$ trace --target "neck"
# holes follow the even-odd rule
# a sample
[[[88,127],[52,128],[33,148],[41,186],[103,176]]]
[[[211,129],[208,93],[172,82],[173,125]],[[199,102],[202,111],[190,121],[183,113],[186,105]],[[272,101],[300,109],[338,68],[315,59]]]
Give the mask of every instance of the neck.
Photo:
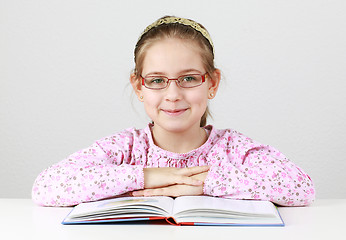
[[[152,126],[152,134],[154,143],[161,148],[168,151],[178,153],[186,153],[195,149],[199,147],[205,143],[208,137],[206,131],[198,126],[183,132],[173,132],[167,131],[163,129],[158,126]]]

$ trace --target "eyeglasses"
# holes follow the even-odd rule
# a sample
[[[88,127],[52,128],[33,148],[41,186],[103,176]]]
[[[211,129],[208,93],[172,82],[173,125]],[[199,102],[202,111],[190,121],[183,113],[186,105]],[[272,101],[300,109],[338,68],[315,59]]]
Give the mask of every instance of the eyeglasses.
[[[149,89],[158,90],[164,89],[169,85],[169,81],[177,81],[178,86],[182,88],[191,88],[199,86],[204,82],[206,77],[207,73],[206,73],[202,75],[200,74],[192,74],[179,76],[178,78],[174,79],[170,79],[164,76],[150,76],[142,77],[142,85]]]

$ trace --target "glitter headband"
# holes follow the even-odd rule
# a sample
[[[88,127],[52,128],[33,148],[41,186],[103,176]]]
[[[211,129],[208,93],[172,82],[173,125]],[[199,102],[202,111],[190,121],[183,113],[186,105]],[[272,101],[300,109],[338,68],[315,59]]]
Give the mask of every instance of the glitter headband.
[[[141,35],[140,34],[139,40],[141,39],[143,35],[153,28],[154,28],[163,24],[166,24],[177,23],[192,27],[194,29],[199,32],[207,39],[211,46],[214,53],[214,46],[210,36],[207,30],[203,28],[196,22],[195,21],[183,18],[173,17],[166,17],[159,19],[147,27],[146,28]]]

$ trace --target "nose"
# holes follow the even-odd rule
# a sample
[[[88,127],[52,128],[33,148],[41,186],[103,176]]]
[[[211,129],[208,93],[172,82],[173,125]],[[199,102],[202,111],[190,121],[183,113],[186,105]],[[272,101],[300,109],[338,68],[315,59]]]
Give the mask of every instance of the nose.
[[[165,93],[166,93],[165,97],[167,101],[176,101],[181,99],[182,94],[182,90],[178,85],[177,80],[170,80],[166,89],[165,88]]]

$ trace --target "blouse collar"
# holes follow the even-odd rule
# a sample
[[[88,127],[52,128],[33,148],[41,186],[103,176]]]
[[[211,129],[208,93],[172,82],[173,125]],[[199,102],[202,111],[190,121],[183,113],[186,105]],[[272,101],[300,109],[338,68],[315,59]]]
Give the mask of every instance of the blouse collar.
[[[209,148],[213,145],[214,145],[215,133],[214,127],[212,125],[208,125],[202,128],[206,130],[208,134],[208,138],[206,142],[199,147],[190,151],[186,153],[181,153],[171,152],[161,148],[154,143],[152,135],[151,128],[155,125],[151,123],[150,122],[144,130],[148,138],[149,143],[149,147],[153,148],[154,151],[163,153],[167,156],[173,158],[177,158],[177,159],[181,158],[185,158],[198,155]]]

